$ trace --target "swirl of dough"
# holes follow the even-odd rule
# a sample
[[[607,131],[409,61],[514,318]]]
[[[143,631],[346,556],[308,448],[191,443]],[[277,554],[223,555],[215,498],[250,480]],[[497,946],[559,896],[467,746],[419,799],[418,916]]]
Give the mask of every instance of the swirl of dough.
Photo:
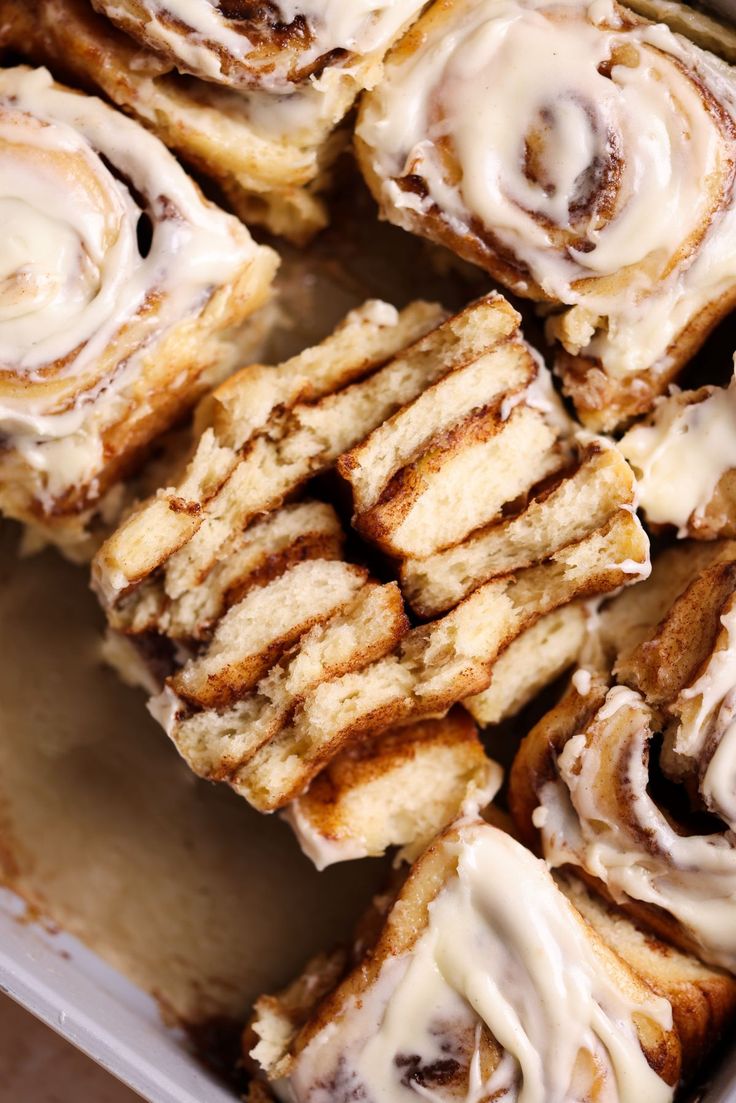
[[[388,60],[384,81],[365,99],[357,131],[359,156],[367,179],[389,219],[443,243],[485,268],[518,293],[550,305],[549,331],[565,348],[558,364],[583,413],[617,406],[609,416],[597,414],[598,423],[612,424],[648,405],[736,297],[734,174],[736,162],[736,74],[722,62],[660,25],[650,24],[610,0],[500,0],[455,0],[436,6],[416,24]]]
[[[329,67],[349,68],[355,60],[378,51],[382,53],[409,19],[421,9],[424,0],[266,0],[115,0],[93,0],[94,6],[139,41],[163,55],[174,67],[204,79],[244,89],[257,87],[276,92],[288,91],[290,86],[320,75]]]
[[[8,514],[24,516],[19,480],[48,513],[59,509],[59,500],[98,495],[105,471],[170,423],[200,392],[205,376],[220,368],[227,347],[215,340],[223,328],[241,320],[265,298],[276,261],[273,252],[256,246],[243,225],[204,201],[196,187],[157,138],[100,101],[56,85],[45,70],[6,69],[0,77],[0,214],[5,232],[0,271],[0,498]]]
[[[544,855],[552,865],[574,864],[605,885],[609,893],[650,925],[712,963],[736,973],[736,599],[733,592],[736,570],[730,551],[730,561],[705,569],[677,598],[658,627],[633,650],[621,654],[615,668],[618,683],[609,688],[596,678],[585,694],[573,691],[528,735],[513,766],[512,803],[520,826],[537,828]],[[659,768],[653,770],[654,738],[662,733]],[[655,585],[664,584],[655,567]]]

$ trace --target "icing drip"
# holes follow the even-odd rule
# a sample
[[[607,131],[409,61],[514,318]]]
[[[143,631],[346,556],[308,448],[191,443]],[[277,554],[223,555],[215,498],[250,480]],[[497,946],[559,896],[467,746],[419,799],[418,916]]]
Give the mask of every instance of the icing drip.
[[[689,521],[703,515],[723,474],[736,467],[736,378],[728,388],[713,389],[701,400],[685,404],[676,396],[661,403],[651,425],[633,427],[620,442],[621,451],[637,472],[640,503],[651,523],[676,525],[681,536],[687,535]]]
[[[648,1065],[638,1040],[633,1017],[645,1017],[669,1030],[672,1010],[661,997],[638,998],[615,982],[598,957],[589,932],[555,885],[543,863],[502,832],[484,825],[463,826],[457,845],[457,871],[430,905],[428,923],[409,952],[386,960],[374,984],[310,1041],[297,1058],[288,1085],[288,1095],[299,1103],[339,1103],[356,1098],[394,1103],[420,1099],[436,1101],[459,1099],[456,1086],[443,1090],[443,1081],[417,1075],[416,1070],[449,1069],[463,1059],[468,1070],[464,1103],[478,1103],[489,1098],[527,1103],[572,1103],[593,1098],[610,1103],[670,1100],[673,1092]],[[487,1029],[505,1051],[490,1074],[484,1076],[480,1040]],[[474,1040],[472,1056],[458,1051],[458,1037]]]
[[[668,349],[692,317],[731,288],[736,277],[736,210],[732,201],[736,157],[736,84],[729,68],[661,25],[624,25],[623,10],[606,0],[590,5],[574,0],[551,4],[541,0],[458,0],[425,24],[412,54],[399,55],[364,108],[358,130],[389,210],[437,214],[461,237],[491,234],[502,256],[518,258],[518,276],[508,280],[520,293],[561,302],[575,309],[550,321],[551,329],[571,353],[600,358],[607,372],[620,377],[667,363]],[[404,176],[421,181],[422,187],[403,187]]]

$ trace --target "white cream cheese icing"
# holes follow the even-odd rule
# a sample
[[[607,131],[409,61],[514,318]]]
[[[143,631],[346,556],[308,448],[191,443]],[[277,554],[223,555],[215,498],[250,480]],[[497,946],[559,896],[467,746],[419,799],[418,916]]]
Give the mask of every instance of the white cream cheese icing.
[[[626,29],[610,0],[547,2],[543,0],[457,0],[427,25],[412,54],[388,63],[384,79],[367,101],[357,131],[382,186],[384,205],[401,220],[402,208],[428,215],[436,206],[453,232],[472,235],[479,226],[525,266],[546,296],[574,308],[589,321],[583,350],[616,377],[667,364],[668,348],[694,315],[729,289],[736,279],[736,211],[733,197],[736,103],[734,71],[663,26],[643,24]],[[397,181],[407,173],[422,179],[425,190],[404,190]],[[567,337],[568,350],[576,355],[582,348]]]
[[[208,80],[237,83],[232,74],[223,70],[220,50],[235,59],[248,62],[258,74],[258,85],[272,92],[287,91],[289,83],[288,73],[295,59],[288,45],[275,60],[273,55],[260,62],[254,55],[258,45],[248,37],[246,22],[225,17],[214,0],[141,0],[147,16],[146,34],[167,47],[183,67]],[[298,68],[307,68],[332,51],[346,51],[352,54],[363,55],[385,51],[407,21],[422,8],[424,0],[278,0],[276,5],[280,22],[288,27],[301,16],[311,35],[311,41],[300,40],[297,47]],[[126,10],[112,0],[99,0],[99,5],[110,17],[124,23]],[[169,23],[171,16],[182,25],[181,31]]]
[[[92,421],[113,422],[124,390],[136,382],[146,348],[176,323],[199,314],[214,289],[236,274],[258,250],[242,225],[201,199],[200,193],[162,143],[138,125],[93,97],[80,95],[54,85],[47,71],[17,68],[0,73],[0,212],[4,245],[0,268],[0,430],[7,446],[19,449],[33,467],[48,474],[47,490],[52,495],[87,478],[100,465],[100,437],[85,431]],[[149,250],[142,255],[137,236],[140,217],[149,217],[152,232]],[[136,324],[135,347],[126,344],[126,326]],[[100,362],[106,355],[113,374],[100,373]],[[119,361],[108,354],[119,340]]]
[[[425,1099],[437,1102],[461,1097],[409,1075],[408,1070],[451,1059],[459,1032],[475,1034],[476,1046],[469,1068],[465,1103],[478,1103],[489,1098],[524,1103],[572,1103],[589,1099],[594,1076],[601,1103],[661,1103],[672,1098],[672,1089],[649,1067],[638,1040],[633,1016],[643,1016],[667,1030],[672,1026],[671,1007],[657,996],[641,999],[620,987],[598,957],[589,934],[551,878],[544,864],[503,832],[483,824],[463,825],[457,844],[457,870],[430,905],[428,923],[409,952],[386,959],[375,983],[311,1039],[296,1059],[289,1081],[280,1085],[280,1095],[300,1103],[338,1103],[357,1098],[384,1103]],[[505,1053],[489,1079],[482,1076],[479,1043],[484,1026],[498,1040]]]
[[[572,676],[571,681],[577,693],[581,696],[587,696],[591,690],[592,675],[590,670],[581,667],[575,670]]]
[[[682,756],[697,754],[708,743],[715,747],[702,783],[727,827],[722,833],[703,835],[678,833],[649,792],[648,746],[653,724],[652,712],[638,693],[624,686],[613,687],[585,734],[576,735],[567,742],[557,762],[559,779],[545,783],[539,795],[545,818],[538,818],[544,854],[552,866],[575,864],[601,880],[618,901],[629,898],[663,908],[678,920],[707,959],[734,971],[736,964],[736,818],[731,818],[736,810],[736,754],[731,714],[723,724],[719,718],[724,699],[732,703],[736,674],[735,652],[729,648],[725,660],[711,660],[711,668],[691,688],[698,722],[696,735],[687,725],[667,735]],[[630,742],[622,763],[619,752],[624,736]],[[724,662],[731,667],[728,679],[722,674]],[[624,790],[626,808],[616,803]],[[608,728],[610,720],[625,728]],[[716,764],[721,746],[720,766]]]
[[[689,522],[701,516],[707,507],[722,476],[736,466],[736,377],[727,388],[714,388],[701,400],[685,404],[676,396],[662,401],[649,425],[634,426],[624,436],[618,446],[637,473],[640,504],[650,522],[677,526],[681,537],[687,534]]]

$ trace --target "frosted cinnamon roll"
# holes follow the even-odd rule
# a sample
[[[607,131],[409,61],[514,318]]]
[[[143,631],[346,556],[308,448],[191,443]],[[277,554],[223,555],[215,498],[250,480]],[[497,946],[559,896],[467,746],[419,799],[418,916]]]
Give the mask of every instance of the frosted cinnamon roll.
[[[736,693],[736,547],[731,543],[709,548],[706,556],[694,549],[695,573],[686,572],[691,547],[685,546],[663,559],[637,597],[626,595],[622,611],[613,610],[608,632],[617,650],[612,679],[598,674],[575,682],[562,702],[536,726],[522,745],[512,771],[511,802],[517,822],[553,865],[573,865],[604,886],[608,894],[655,930],[717,965],[736,972],[736,725],[733,718]]]
[[[408,19],[423,6],[415,0],[268,0],[258,3],[248,0],[99,0],[92,0],[93,6],[136,39],[163,56],[182,72],[237,88],[262,88],[281,93],[290,91],[288,87],[322,75],[328,68],[337,66],[348,71],[368,55],[385,49],[386,44],[394,39]]]
[[[606,430],[647,409],[736,299],[736,204],[733,191],[736,156],[736,76],[730,67],[664,26],[649,23],[611,0],[598,2],[527,0],[453,0],[433,6],[393,52],[380,85],[364,99],[357,129],[358,156],[365,176],[388,219],[441,243],[484,268],[511,289],[544,305],[549,336],[560,344],[556,366],[585,423]]]
[[[139,126],[98,100],[56,85],[46,71],[17,68],[0,72],[0,112],[2,176],[0,203],[7,221],[0,277],[0,508],[8,515],[41,527],[53,540],[73,541],[110,487],[125,474],[148,443],[190,407],[203,390],[232,366],[233,353],[223,333],[264,302],[278,260],[272,251],[255,245],[244,226],[207,202],[163,145]]]
[[[642,423],[631,428],[620,441],[621,450],[636,472],[639,505],[649,524],[658,529],[675,527],[679,536],[691,536],[702,539],[736,535],[736,379],[727,387],[706,386],[694,391],[685,391],[660,400],[651,415]]]
[[[460,1100],[504,1100],[528,1103],[639,1103],[671,1100],[681,1067],[681,1047],[668,998],[657,994],[604,940],[566,898],[544,865],[507,834],[482,822],[464,820],[439,837],[421,857],[395,899],[384,902],[371,921],[378,934],[365,934],[356,948],[356,964],[337,985],[342,965],[338,957],[319,959],[284,994],[260,998],[243,1044],[247,1054],[264,1070],[281,1097],[300,1103],[343,1103],[357,1099],[379,1099],[392,1103],[423,1099],[444,1103]]]
[[[280,3],[212,3],[208,0],[162,3],[152,0],[97,4],[99,15],[88,0],[45,0],[41,5],[29,5],[23,0],[0,0],[0,43],[70,79],[102,90],[112,101],[134,115],[196,169],[214,180],[238,215],[301,244],[327,223],[327,208],[321,196],[333,161],[346,144],[346,133],[334,132],[362,88],[372,86],[380,75],[382,58],[390,45],[422,7],[425,0],[320,0]]]

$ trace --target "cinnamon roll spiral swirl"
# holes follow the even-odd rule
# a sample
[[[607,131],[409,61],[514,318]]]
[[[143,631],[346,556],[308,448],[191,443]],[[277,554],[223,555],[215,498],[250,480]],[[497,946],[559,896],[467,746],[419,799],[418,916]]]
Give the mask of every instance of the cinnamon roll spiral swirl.
[[[561,344],[556,366],[583,419],[594,428],[611,428],[649,407],[736,299],[736,73],[724,63],[662,25],[650,24],[612,1],[453,0],[433,7],[406,36],[388,60],[383,82],[365,98],[357,129],[358,151],[364,174],[388,219],[444,244],[483,267],[515,292],[544,304],[549,336]]]
[[[0,508],[9,515],[39,525],[59,541],[79,536],[90,511],[146,444],[182,414],[232,359],[232,350],[221,338],[224,329],[240,321],[265,299],[276,264],[275,253],[257,246],[242,225],[207,202],[158,139],[98,100],[56,85],[46,71],[17,68],[0,74],[0,209],[5,227],[0,276]]]
[[[628,618],[627,636],[635,642],[619,652],[612,683],[598,675],[581,683],[530,733],[517,756],[512,775],[512,803],[517,821],[553,865],[575,865],[604,886],[612,897],[660,933],[711,962],[736,973],[736,585],[736,546],[732,541],[701,550],[688,547],[669,554],[655,568],[652,579],[614,615]],[[682,575],[690,554],[697,569],[694,579]],[[667,608],[671,590],[682,590]],[[664,603],[664,618],[656,624]]]
[[[408,18],[422,6],[413,0],[300,0],[149,0],[92,0],[94,7],[143,44],[167,58],[178,69],[204,79],[239,88],[257,87],[283,92],[293,85],[321,75],[328,66],[352,67],[358,58],[372,53],[394,38]]]

